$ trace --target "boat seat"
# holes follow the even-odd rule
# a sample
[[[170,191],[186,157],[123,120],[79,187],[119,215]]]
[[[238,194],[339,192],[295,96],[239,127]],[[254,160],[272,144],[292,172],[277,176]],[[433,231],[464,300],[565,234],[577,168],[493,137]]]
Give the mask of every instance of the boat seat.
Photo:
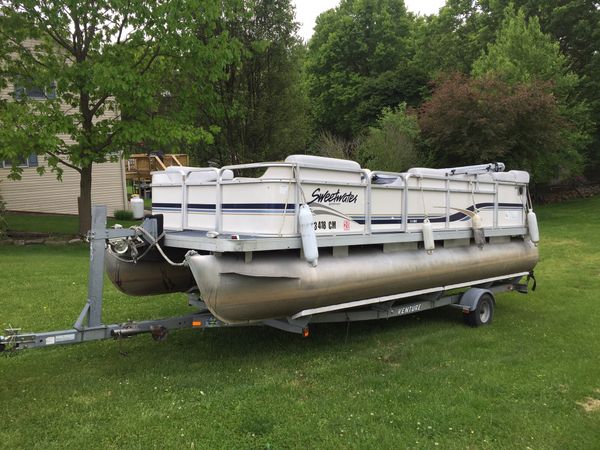
[[[504,172],[492,173],[494,180],[511,182],[527,184],[530,180],[530,176],[528,172],[524,171],[516,170],[510,170],[512,171]]]
[[[357,171],[361,170],[361,166],[357,162],[353,161],[333,158],[309,155],[290,155],[285,160],[286,163],[295,163],[301,166],[317,166],[320,168],[336,170]]]
[[[401,185],[403,184],[402,177],[398,176],[375,175],[370,182],[374,185]]]
[[[205,171],[207,170],[200,171],[196,170],[189,173],[186,184],[200,184],[210,182],[215,182],[217,178],[217,173],[214,171]],[[233,171],[228,169],[223,171],[221,179],[224,180],[233,180]]]
[[[412,168],[408,170],[408,173],[417,176],[426,176],[445,177],[447,173],[447,170],[443,169],[420,168]]]

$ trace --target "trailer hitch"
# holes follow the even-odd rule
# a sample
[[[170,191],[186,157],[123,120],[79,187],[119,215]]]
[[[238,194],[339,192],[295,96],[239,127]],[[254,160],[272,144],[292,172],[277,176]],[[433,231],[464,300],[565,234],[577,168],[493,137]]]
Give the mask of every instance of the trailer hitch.
[[[12,328],[12,327],[4,330],[5,334],[6,335],[0,336],[0,353],[5,352],[10,352],[16,350],[18,346],[19,341],[28,339],[25,336],[20,334],[21,330],[20,328]]]

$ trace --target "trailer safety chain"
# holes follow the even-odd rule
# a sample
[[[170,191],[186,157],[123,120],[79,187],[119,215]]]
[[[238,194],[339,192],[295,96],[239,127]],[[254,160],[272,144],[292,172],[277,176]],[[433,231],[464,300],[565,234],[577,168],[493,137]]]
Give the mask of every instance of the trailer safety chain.
[[[183,266],[187,265],[187,261],[185,259],[181,262],[178,263],[173,261],[166,255],[159,242],[165,235],[165,231],[155,238],[145,228],[138,226],[133,226],[129,228],[143,235],[147,238],[149,244],[148,246],[141,255],[137,255],[130,259],[121,258],[113,251],[109,244],[108,249],[113,257],[118,260],[125,263],[136,264],[138,260],[140,260],[154,247],[155,247],[167,263],[173,266]]]
[[[108,249],[109,251],[114,258],[122,262],[128,263],[132,263],[136,264],[138,260],[141,260],[156,244],[161,239],[165,236],[165,231],[157,237],[156,241],[150,243],[150,245],[144,251],[141,255],[136,254],[135,256],[132,256],[132,259],[126,259],[122,258],[112,250],[111,246],[109,244]],[[132,229],[136,229],[133,226]]]
[[[188,262],[184,259],[183,261],[178,263],[173,261],[167,256],[158,242],[164,234],[164,232],[156,239],[146,230],[143,227],[135,226],[131,228],[137,231],[141,231],[147,238],[151,240],[151,246],[155,246],[161,255],[170,265],[175,266],[186,266]]]

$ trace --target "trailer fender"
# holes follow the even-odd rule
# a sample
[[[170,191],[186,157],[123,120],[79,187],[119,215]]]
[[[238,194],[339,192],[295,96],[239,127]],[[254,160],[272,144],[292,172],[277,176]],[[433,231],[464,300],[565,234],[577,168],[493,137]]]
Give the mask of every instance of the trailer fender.
[[[479,301],[483,295],[488,294],[490,295],[495,307],[495,298],[493,292],[487,289],[477,288],[472,288],[463,293],[459,302],[460,307],[470,312],[476,310],[478,305]]]

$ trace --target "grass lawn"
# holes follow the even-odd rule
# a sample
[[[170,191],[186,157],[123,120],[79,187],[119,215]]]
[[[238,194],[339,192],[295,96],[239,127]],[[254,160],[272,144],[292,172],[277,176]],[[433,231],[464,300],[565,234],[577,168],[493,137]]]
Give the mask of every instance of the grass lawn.
[[[460,311],[448,308],[386,321],[313,326],[310,339],[266,328],[174,331],[165,342],[156,343],[144,335],[119,342],[109,341],[25,351],[12,357],[0,358],[0,406],[2,413],[1,448],[507,448],[600,449],[600,408],[587,413],[579,403],[600,403],[600,197],[537,209],[542,237],[537,291],[527,296],[514,293],[500,295],[493,326],[474,329],[463,326]],[[88,248],[77,245],[65,247],[25,246],[0,246],[0,325],[40,331],[70,327],[85,302]],[[105,299],[105,322],[162,317],[188,311],[182,295],[142,298],[124,297],[107,283]]]

